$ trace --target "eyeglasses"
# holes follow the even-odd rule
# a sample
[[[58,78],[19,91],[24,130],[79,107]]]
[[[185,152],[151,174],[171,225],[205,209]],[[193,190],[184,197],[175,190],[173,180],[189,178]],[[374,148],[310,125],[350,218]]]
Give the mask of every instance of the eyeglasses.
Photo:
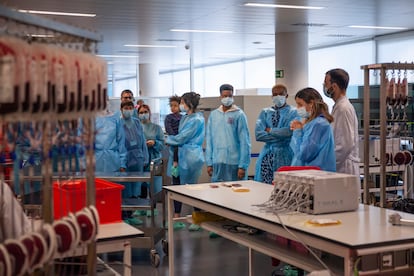
[[[121,98],[125,99],[132,99],[132,97],[128,96],[125,96]]]

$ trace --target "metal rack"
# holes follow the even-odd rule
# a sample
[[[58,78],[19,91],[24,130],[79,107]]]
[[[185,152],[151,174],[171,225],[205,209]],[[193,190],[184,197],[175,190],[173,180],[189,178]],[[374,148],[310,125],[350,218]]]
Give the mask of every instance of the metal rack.
[[[87,205],[95,205],[94,173],[93,169],[94,157],[93,144],[94,140],[93,129],[93,124],[95,113],[88,110],[78,110],[71,112],[63,112],[59,115],[51,108],[40,109],[36,114],[28,112],[22,101],[14,102],[17,107],[16,111],[0,113],[0,122],[3,127],[13,123],[35,123],[39,128],[39,132],[42,133],[39,155],[43,156],[41,167],[42,179],[42,218],[45,223],[53,223],[52,170],[52,165],[49,156],[52,144],[51,141],[51,124],[59,120],[79,118],[83,118],[87,125],[90,127],[89,132],[90,134],[84,141],[85,148],[87,184]],[[4,37],[18,38],[28,42],[38,42],[44,44],[53,44],[85,52],[95,52],[97,43],[102,39],[100,35],[96,33],[30,14],[22,13],[4,6],[0,5],[0,24],[1,22],[0,34]],[[87,245],[87,265],[88,275],[94,275],[96,270],[96,245],[94,241]],[[53,265],[49,265],[43,269],[46,275],[54,275],[54,270]],[[33,33],[53,36],[53,38],[38,38],[32,35]],[[2,181],[5,176],[0,174]],[[0,155],[4,155],[3,148]],[[23,112],[26,114],[19,114]]]
[[[370,131],[369,127],[370,115],[370,73],[373,71],[379,71],[380,81],[380,157],[380,166],[379,170],[380,178],[380,186],[379,190],[380,194],[380,207],[386,207],[386,179],[387,165],[385,155],[386,157],[387,117],[387,107],[386,100],[387,96],[386,85],[386,76],[387,70],[414,70],[414,63],[381,63],[379,64],[364,65],[360,67],[364,72],[364,99],[363,114],[364,128],[364,176],[368,176],[370,174],[369,153],[369,135]],[[363,204],[369,204],[369,192],[368,177],[364,177],[363,188]]]

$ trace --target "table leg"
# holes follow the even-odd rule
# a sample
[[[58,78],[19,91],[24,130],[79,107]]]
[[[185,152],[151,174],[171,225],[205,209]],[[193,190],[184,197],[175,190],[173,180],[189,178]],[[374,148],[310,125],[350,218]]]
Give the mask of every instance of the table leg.
[[[131,276],[132,269],[131,258],[131,244],[129,241],[124,243],[124,252],[123,256],[124,270],[124,276]]]
[[[171,193],[167,192],[168,216],[168,244],[169,264],[169,276],[174,276],[174,239],[173,235],[174,231],[173,226],[173,213],[174,215],[173,199],[171,199]]]

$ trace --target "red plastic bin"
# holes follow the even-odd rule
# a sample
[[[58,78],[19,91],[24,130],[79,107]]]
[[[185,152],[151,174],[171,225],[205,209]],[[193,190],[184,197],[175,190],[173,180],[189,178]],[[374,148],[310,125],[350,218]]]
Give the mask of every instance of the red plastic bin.
[[[75,212],[82,209],[86,206],[86,200],[87,196],[86,191],[86,179],[77,179],[75,180],[69,180],[54,182],[53,187],[53,195],[54,219],[58,219],[69,214],[69,212]],[[97,178],[95,179],[96,195],[96,205],[99,215],[101,224],[117,222],[121,222],[121,207],[122,199],[121,192],[124,188],[124,186],[101,179]]]

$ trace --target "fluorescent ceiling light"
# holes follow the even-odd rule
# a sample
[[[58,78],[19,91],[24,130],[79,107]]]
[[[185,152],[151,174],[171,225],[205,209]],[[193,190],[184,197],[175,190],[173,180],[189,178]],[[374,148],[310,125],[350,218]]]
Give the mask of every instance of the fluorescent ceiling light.
[[[71,16],[88,17],[94,17],[97,15],[95,14],[77,13],[58,12],[47,11],[31,10],[24,10],[20,9],[19,12],[25,13],[38,14],[55,15]]]
[[[99,57],[108,58],[136,58],[140,56],[135,55],[98,55]]]
[[[216,30],[207,30],[191,29],[170,29],[170,31],[175,32],[187,32],[204,33],[233,33],[233,31]]]
[[[247,56],[247,54],[235,53],[218,53],[214,56],[225,57],[242,57]]]
[[[56,36],[52,34],[28,34],[29,37],[33,37],[44,38],[51,38]]]
[[[280,8],[295,9],[310,9],[317,10],[324,9],[324,7],[312,6],[308,6],[290,5],[285,5],[273,4],[255,3],[247,3],[243,4],[246,6],[255,7],[276,8]]]
[[[132,47],[149,48],[175,48],[178,46],[172,45],[143,45],[131,44],[127,44],[123,46],[128,47]]]
[[[347,27],[354,28],[373,29],[380,29],[397,30],[405,30],[409,28],[401,27],[395,27],[379,26],[372,26],[356,25],[352,25]]]

